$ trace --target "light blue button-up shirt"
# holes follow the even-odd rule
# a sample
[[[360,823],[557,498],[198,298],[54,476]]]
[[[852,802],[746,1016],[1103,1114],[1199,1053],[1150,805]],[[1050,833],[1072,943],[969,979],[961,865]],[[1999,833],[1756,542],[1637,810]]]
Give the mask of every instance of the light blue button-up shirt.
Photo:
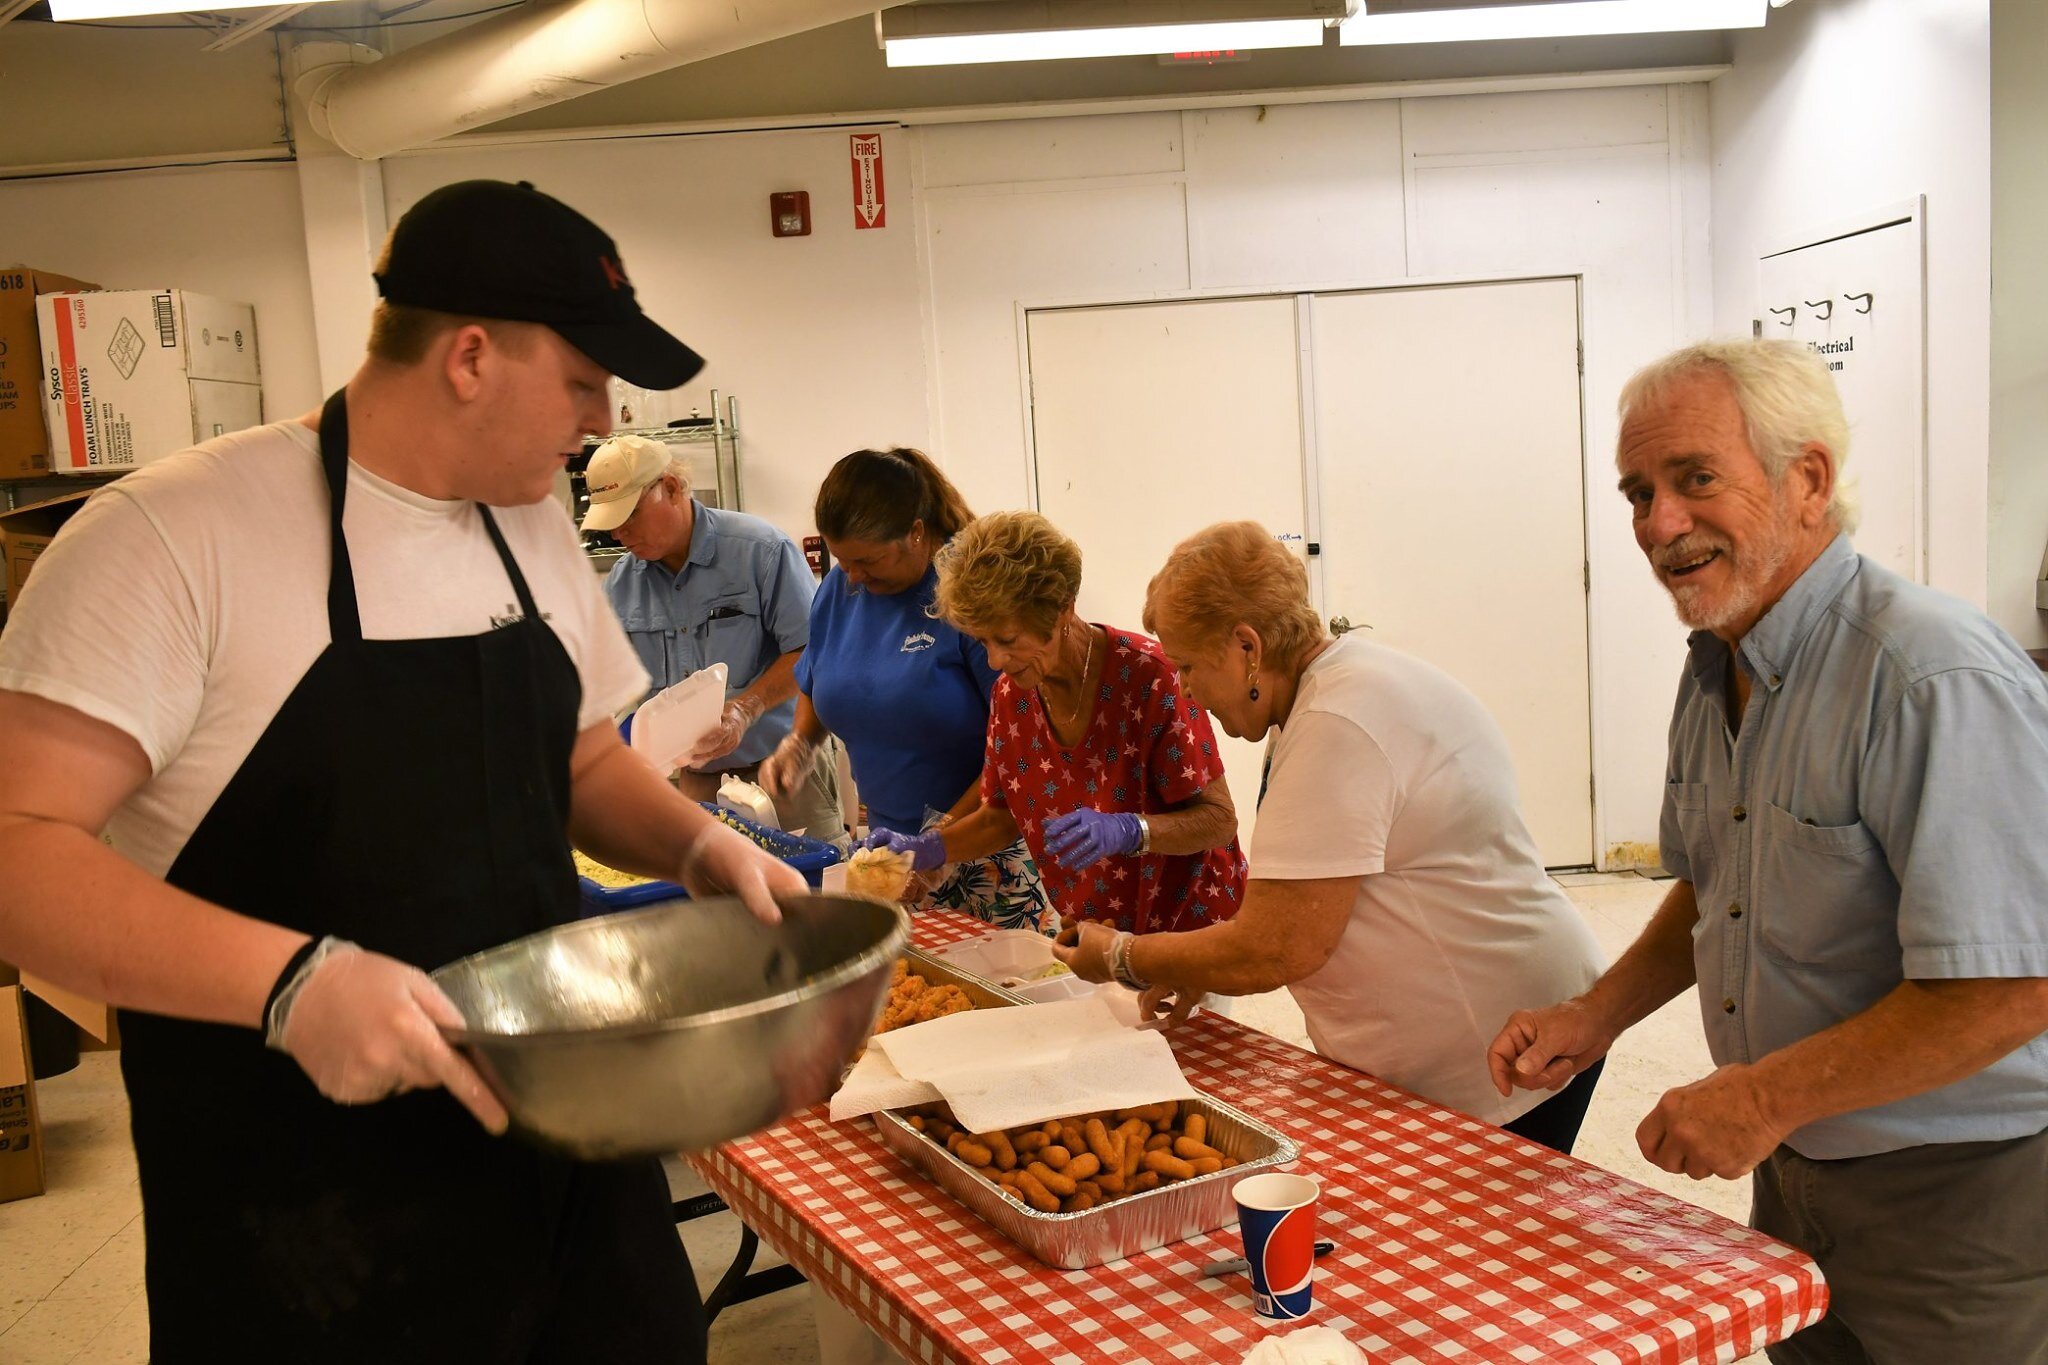
[[[1699,909],[1694,956],[1706,1033],[1715,1063],[1751,1062],[1866,1010],[1906,978],[2048,977],[2048,689],[2030,658],[1981,611],[1889,572],[1837,537],[1742,641],[1737,658],[1753,684],[1738,735],[1729,726],[1728,647],[1710,633],[1694,633],[1674,717],[1660,839],[1665,868],[1694,885]],[[1848,1158],[1928,1143],[2013,1139],[2048,1129],[2048,1034],[1967,1079],[1890,1104],[1835,1116],[1797,1129],[1788,1144],[1815,1159]]]
[[[809,611],[816,582],[796,542],[760,518],[694,503],[691,551],[681,571],[673,574],[663,564],[627,556],[613,566],[604,589],[657,691],[717,662],[726,663],[728,697],[745,689],[783,654],[805,648],[809,638]],[[721,771],[755,764],[772,752],[794,725],[794,698],[763,714],[733,753],[715,761],[711,770]]]

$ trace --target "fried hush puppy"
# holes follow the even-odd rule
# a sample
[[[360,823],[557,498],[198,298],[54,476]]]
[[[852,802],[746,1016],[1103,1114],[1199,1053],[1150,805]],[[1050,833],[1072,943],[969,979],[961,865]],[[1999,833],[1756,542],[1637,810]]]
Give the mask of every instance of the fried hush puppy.
[[[906,1119],[913,1128],[939,1144],[1012,1201],[1042,1213],[1077,1213],[1128,1196],[1240,1165],[1239,1161],[1209,1144],[1206,1119],[1200,1114],[1184,1115],[1179,1101],[1087,1115],[979,1135],[960,1128],[946,1105],[928,1105],[909,1112]]]

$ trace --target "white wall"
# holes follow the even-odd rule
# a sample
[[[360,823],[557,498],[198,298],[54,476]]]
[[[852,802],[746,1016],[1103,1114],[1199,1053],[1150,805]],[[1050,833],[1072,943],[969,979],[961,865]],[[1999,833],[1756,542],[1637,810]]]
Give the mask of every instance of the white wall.
[[[1845,220],[1923,194],[1927,196],[1927,338],[1928,564],[1931,583],[1981,606],[1986,601],[1990,285],[1989,0],[1804,0],[1772,13],[1767,28],[1734,35],[1732,70],[1711,85],[1714,324],[1719,333],[1748,335],[1757,309],[1757,259]]]
[[[2042,250],[2044,225],[2048,225],[2048,172],[2041,155],[2048,142],[2048,85],[2041,80],[2042,60],[2048,53],[2048,7],[2035,0],[1994,0],[1992,11],[1992,268],[1991,441],[1988,611],[2026,647],[2048,647],[2048,614],[2036,609],[2034,587],[2048,542],[2048,253]]]
[[[315,408],[321,396],[314,356],[312,307],[295,170],[290,164],[261,164],[0,182],[0,249],[8,258],[116,288],[177,287],[249,303],[255,306],[266,418],[279,420]]]
[[[415,153],[383,164],[381,185],[392,219],[433,186],[474,175],[530,179],[589,213],[612,232],[649,310],[710,357],[710,370],[676,405],[680,412],[714,385],[742,399],[748,506],[795,533],[807,532],[815,485],[834,459],[861,443],[906,442],[932,448],[980,510],[1029,500],[1019,305],[1225,291],[1374,286],[1433,279],[1569,273],[1583,277],[1591,637],[1598,848],[1652,840],[1681,634],[1634,548],[1610,470],[1613,395],[1628,370],[1707,327],[1705,94],[1698,86],[1651,87],[953,125],[884,132],[890,226],[854,231],[845,130],[556,143]],[[140,174],[0,189],[0,212],[39,219],[53,248],[28,259],[117,281],[119,273],[54,248],[130,215],[107,245],[129,254],[185,241],[178,282],[257,298],[269,379],[295,396],[276,410],[309,407],[319,392],[307,300],[312,275],[357,270],[374,230],[304,233],[290,169]],[[777,241],[767,233],[768,193],[809,189],[815,234]],[[174,234],[139,210],[201,185],[216,187],[213,205],[181,201]],[[1191,528],[1232,513],[1228,490],[1175,507]],[[294,296],[293,341],[279,341],[280,291]]]
[[[1288,290],[1547,273],[1583,276],[1584,307],[1597,847],[1606,861],[1617,843],[1654,843],[1666,731],[1684,635],[1634,547],[1625,507],[1612,489],[1613,397],[1626,373],[1704,328],[1707,317],[1705,95],[1696,87],[1647,88],[1247,109],[921,129],[923,210],[929,224],[935,439],[941,456],[976,506],[1015,506],[1028,496],[1018,305],[1129,300],[1191,292]],[[1187,531],[1234,514],[1229,488],[1183,490],[1142,513],[1185,520]],[[1231,421],[1230,394],[1216,395],[1216,421]],[[1445,490],[1444,517],[1457,516],[1455,490]]]
[[[739,396],[745,507],[799,535],[808,533],[815,491],[833,461],[863,444],[927,444],[922,345],[906,141],[898,132],[883,133],[888,227],[854,229],[848,132],[837,131],[643,139],[415,154],[385,163],[385,191],[390,220],[438,185],[477,176],[530,180],[591,216],[614,237],[643,306],[707,359],[707,370],[662,409],[680,417],[694,405],[708,413],[710,389]],[[769,193],[801,188],[811,194],[813,230],[807,237],[777,239],[770,236]]]

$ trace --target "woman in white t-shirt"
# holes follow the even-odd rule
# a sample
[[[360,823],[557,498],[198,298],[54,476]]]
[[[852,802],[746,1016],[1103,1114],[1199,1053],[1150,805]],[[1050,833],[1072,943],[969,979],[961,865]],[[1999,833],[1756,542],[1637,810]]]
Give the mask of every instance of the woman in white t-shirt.
[[[1214,526],[1179,544],[1149,587],[1144,622],[1179,669],[1185,693],[1232,735],[1259,741],[1277,729],[1251,852],[1251,877],[1242,907],[1231,921],[1191,932],[1134,937],[1086,924],[1062,957],[1087,980],[1118,979],[1183,1017],[1204,993],[1246,995],[1286,986],[1302,1009],[1317,1050],[1339,1062],[1562,1151],[1570,1150],[1598,1077],[1596,1064],[1560,1093],[1497,1092],[1488,1073],[1487,1046],[1514,1010],[1577,994],[1594,980],[1603,966],[1594,939],[1575,909],[1545,873],[1518,807],[1515,776],[1504,736],[1474,696],[1433,665],[1355,636],[1333,641],[1321,630],[1301,565],[1260,525],[1239,521]]]

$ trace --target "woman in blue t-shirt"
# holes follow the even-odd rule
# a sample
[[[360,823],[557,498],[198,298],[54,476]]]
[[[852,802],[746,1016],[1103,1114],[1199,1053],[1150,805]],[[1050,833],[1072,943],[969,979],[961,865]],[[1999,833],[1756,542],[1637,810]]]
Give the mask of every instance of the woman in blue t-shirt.
[[[834,465],[817,494],[814,520],[835,563],[811,605],[809,644],[797,666],[798,705],[793,730],[760,766],[759,778],[771,795],[809,769],[817,746],[833,733],[845,744],[872,829],[921,833],[931,812],[954,820],[978,807],[991,691],[997,676],[981,645],[928,614],[938,583],[932,555],[974,516],[952,484],[926,455],[913,449],[857,450]],[[907,899],[968,912],[996,925],[1050,931],[1056,927],[1037,872],[1021,841],[987,858],[951,865],[913,881]]]

